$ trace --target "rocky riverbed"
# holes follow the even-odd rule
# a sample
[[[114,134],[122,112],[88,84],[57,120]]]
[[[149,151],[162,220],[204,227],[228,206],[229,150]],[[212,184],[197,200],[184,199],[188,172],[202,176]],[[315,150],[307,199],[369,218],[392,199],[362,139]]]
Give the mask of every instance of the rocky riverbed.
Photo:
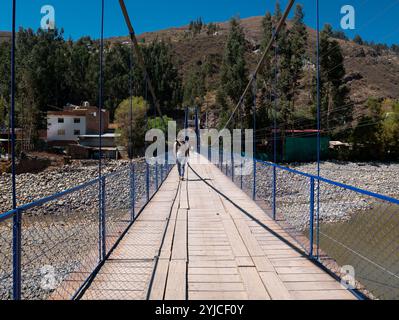
[[[352,163],[322,162],[321,167],[321,175],[328,179],[377,193],[390,196],[399,199],[399,190],[397,186],[397,178],[399,174],[399,164],[363,163]],[[309,178],[278,169],[277,174],[276,194],[277,212],[278,217],[286,221],[296,229],[301,230],[308,228],[309,224],[310,197],[309,199],[310,182]],[[325,223],[330,223],[346,221],[356,214],[375,209],[386,203],[369,196],[325,183],[320,183],[320,222]],[[271,207],[272,191],[272,168],[258,162],[257,167],[257,199],[266,201]],[[291,168],[311,174],[316,174],[316,162],[307,164],[290,164]],[[252,175],[244,176],[244,188],[251,196]]]
[[[370,163],[338,162],[322,162],[320,168],[321,176],[331,180],[353,186],[373,192],[378,193],[396,198],[399,198],[399,190],[398,186],[399,174],[399,163]],[[297,169],[301,171],[313,174],[317,173],[317,163],[310,163],[308,164],[291,164],[290,167]]]
[[[71,164],[48,170],[35,174],[29,173],[17,175],[16,180],[17,202],[18,206],[28,203],[77,186],[86,182],[96,179],[98,175],[98,162],[94,161],[76,161]],[[0,177],[0,213],[8,211],[12,208],[11,186],[11,174],[2,174]],[[129,161],[104,161],[103,170],[103,174],[119,171],[129,167]],[[136,176],[139,181],[143,181],[145,172],[144,159],[136,161],[137,167]],[[62,205],[62,198],[59,203]],[[141,182],[136,185],[142,185]]]

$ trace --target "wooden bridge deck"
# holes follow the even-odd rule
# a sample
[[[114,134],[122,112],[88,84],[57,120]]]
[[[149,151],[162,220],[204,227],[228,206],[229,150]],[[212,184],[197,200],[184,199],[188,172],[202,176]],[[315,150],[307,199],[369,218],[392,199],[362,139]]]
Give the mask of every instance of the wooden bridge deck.
[[[356,298],[329,275],[284,241],[287,240],[295,246],[295,241],[254,202],[215,167],[209,164],[192,165],[193,169],[211,185],[225,195],[244,211],[239,209],[199,178],[192,170],[188,170],[188,181],[179,184],[176,169],[173,170],[161,188],[117,247],[85,293],[82,299],[154,299],[158,300],[229,299],[245,300],[250,299],[354,299]],[[248,217],[243,211],[249,213],[254,218]],[[260,221],[265,227],[260,225],[256,220]]]

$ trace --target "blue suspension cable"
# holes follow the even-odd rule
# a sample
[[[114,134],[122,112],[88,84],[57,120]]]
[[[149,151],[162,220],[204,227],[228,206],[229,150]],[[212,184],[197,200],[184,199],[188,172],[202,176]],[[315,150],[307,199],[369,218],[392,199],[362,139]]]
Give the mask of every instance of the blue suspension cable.
[[[320,177],[320,131],[321,127],[320,120],[320,29],[319,0],[316,0],[316,13],[317,37],[316,41],[317,51],[316,53],[317,57],[317,63],[316,61],[317,69],[317,127],[317,176]],[[320,203],[320,181],[318,178],[317,183],[317,196],[316,227],[316,236],[317,256],[317,260],[319,257],[319,225]]]
[[[16,0],[13,0],[12,5],[12,32],[11,55],[11,96],[10,117],[11,139],[12,174],[12,204],[14,211],[17,207],[16,188],[16,181],[15,136],[15,50],[16,28]],[[21,215],[18,209],[13,218],[13,300],[21,300]]]
[[[15,209],[17,204],[16,195],[16,172],[15,168],[16,164],[15,157],[15,101],[15,50],[16,28],[16,0],[13,0],[12,15],[12,35],[11,58],[11,105],[10,116],[11,138],[11,143],[12,165],[12,201],[13,209]]]
[[[275,29],[273,29],[273,33],[275,38],[274,59],[275,63],[274,74],[274,114],[273,120],[274,122],[273,126],[274,126],[274,141],[273,148],[274,146],[273,155],[273,159],[274,163],[277,163],[277,108],[278,104],[277,97],[278,74],[278,49],[277,36],[275,32]]]
[[[255,73],[253,76],[253,84],[252,82],[253,88],[253,138],[253,184],[252,197],[254,201],[256,198],[256,134],[255,136],[256,128],[256,96],[257,92],[256,75]]]
[[[274,128],[273,137],[274,142],[273,145],[273,159],[274,163],[277,163],[277,112],[278,102],[277,98],[278,94],[277,92],[278,82],[278,47],[276,30],[273,27],[273,37],[275,38],[274,59],[275,66],[274,69],[274,108],[273,124]],[[272,204],[272,210],[273,220],[276,220],[277,211],[276,210],[276,197],[277,189],[276,184],[277,176],[276,167],[273,167],[273,188],[272,197],[273,195]]]
[[[103,99],[103,84],[104,86],[103,78],[104,74],[103,76],[104,69],[103,71],[104,55],[104,0],[101,0],[101,24],[100,47],[100,68],[99,91],[99,105],[98,109],[99,113],[99,176],[101,179],[102,173],[102,159],[101,161],[102,155],[102,127],[103,123],[102,119]]]
[[[133,62],[131,48],[130,46],[129,53],[129,93],[130,99],[129,97],[130,105],[129,118],[130,124],[129,145],[129,153],[132,163],[133,161],[133,111],[133,94],[132,73],[132,64]]]
[[[104,48],[104,0],[101,0],[101,24],[100,47],[100,59],[99,92],[99,104],[98,108],[99,116],[99,162],[98,166],[99,182],[99,216],[100,221],[99,232],[99,252],[100,260],[105,259],[106,251],[105,238],[106,240],[105,219],[105,182],[102,178],[102,131],[103,123],[102,119],[104,84],[103,77]]]

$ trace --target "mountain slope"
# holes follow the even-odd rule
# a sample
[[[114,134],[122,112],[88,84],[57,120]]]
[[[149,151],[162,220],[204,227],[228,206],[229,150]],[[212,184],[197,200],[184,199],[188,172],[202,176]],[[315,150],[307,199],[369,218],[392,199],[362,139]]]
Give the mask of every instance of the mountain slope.
[[[363,104],[368,97],[399,98],[399,56],[391,52],[385,52],[379,55],[373,48],[359,45],[351,41],[338,40],[343,50],[345,59],[346,79],[350,92],[351,99],[358,105]],[[218,23],[220,30],[214,35],[209,36],[204,33],[193,38],[188,35],[188,26],[163,30],[155,32],[145,33],[137,37],[141,41],[147,43],[157,39],[166,39],[171,41],[178,66],[184,79],[192,66],[197,63],[203,63],[206,59],[211,59],[216,75],[213,80],[216,84],[218,79],[217,75],[226,41],[229,28],[229,22]],[[252,17],[240,20],[247,38],[247,60],[249,70],[253,70],[261,55],[258,50],[262,35],[262,17]],[[311,62],[315,60],[316,31],[308,27],[309,38],[307,51]],[[114,38],[111,41],[128,41],[126,37]],[[309,96],[304,92],[303,97]]]

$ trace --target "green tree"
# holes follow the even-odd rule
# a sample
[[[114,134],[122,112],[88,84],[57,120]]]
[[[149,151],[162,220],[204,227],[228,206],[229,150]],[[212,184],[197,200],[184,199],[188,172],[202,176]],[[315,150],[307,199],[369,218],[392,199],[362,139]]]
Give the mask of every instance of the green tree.
[[[277,115],[282,133],[282,139],[283,139],[288,128],[292,127],[293,119],[293,107],[292,103],[293,95],[293,78],[291,73],[292,57],[292,51],[290,46],[289,31],[285,22],[277,36],[278,65],[277,66],[278,77],[277,86],[277,90],[273,90],[273,100],[278,99]],[[281,7],[279,2],[277,2],[273,19],[273,24],[277,25],[281,19],[282,15]]]
[[[149,118],[148,121],[148,128],[151,129],[158,129],[164,131],[165,131],[165,128],[164,123],[166,123],[166,124],[171,121],[173,121],[173,119],[166,116],[162,116],[164,117],[161,119],[161,117]],[[163,119],[163,122],[162,120]]]
[[[359,45],[363,45],[364,44],[363,40],[360,35],[356,35],[353,40],[353,42],[359,44]]]
[[[361,116],[352,132],[351,138],[354,150],[354,157],[360,160],[376,160],[381,159],[383,148],[381,138],[382,121],[383,117],[382,106],[381,100],[371,98],[367,101],[365,113]]]
[[[290,62],[290,73],[291,77],[290,81],[292,86],[291,93],[288,100],[292,100],[293,108],[294,110],[294,103],[295,97],[299,83],[299,81],[303,74],[303,63],[306,56],[306,49],[308,37],[306,26],[303,21],[304,17],[303,9],[301,5],[297,4],[295,11],[293,21],[292,19],[293,25],[288,36],[290,48],[291,57]]]
[[[214,35],[215,33],[219,31],[219,27],[216,23],[210,22],[206,27],[206,32],[208,36]]]
[[[338,136],[344,134],[342,127],[351,122],[353,114],[353,108],[348,99],[348,88],[345,86],[344,79],[346,73],[344,65],[344,59],[342,50],[337,40],[331,38],[332,33],[332,29],[330,25],[325,25],[320,37],[320,57],[321,79],[321,111],[323,116],[322,120],[323,120],[322,126],[334,135]]]
[[[392,105],[390,111],[386,112],[383,118],[381,128],[381,139],[383,146],[383,150],[384,160],[399,161],[399,101],[395,101]]]
[[[200,17],[195,20],[191,21],[190,22],[189,27],[189,31],[190,31],[193,37],[194,37],[199,34],[200,34],[202,30],[205,25],[201,17]]]
[[[273,106],[272,102],[275,97],[273,94],[275,66],[274,61],[274,48],[272,47],[267,54],[263,65],[258,75],[257,83],[259,90],[257,102],[257,111],[256,113],[258,126],[262,128],[270,126],[273,116]],[[273,34],[273,24],[271,12],[267,12],[262,20],[262,29],[261,52],[264,53],[269,42]]]
[[[205,81],[206,76],[201,63],[199,63],[194,66],[189,74],[184,87],[184,96],[183,103],[188,106],[201,105],[203,102],[204,96],[206,92]]]
[[[111,112],[111,118],[112,120],[115,109],[122,100],[129,95],[129,47],[119,43],[111,45],[108,45],[106,49],[104,76],[104,107]]]
[[[118,128],[117,133],[121,135],[118,139],[118,144],[127,147],[130,141],[131,141],[135,150],[140,150],[144,147],[145,143],[144,139],[147,128],[146,123],[146,115],[148,111],[149,107],[148,102],[142,97],[133,97],[133,110],[132,117],[130,117],[131,113],[130,104],[130,97],[122,101],[117,108],[115,114],[115,122]]]
[[[154,86],[156,95],[159,100],[163,113],[170,115],[181,106],[182,98],[182,81],[177,68],[173,60],[172,51],[170,44],[164,41],[156,40],[149,45],[142,48],[148,72]]]
[[[221,88],[224,93],[231,101],[234,104],[238,103],[240,97],[245,88],[247,81],[247,72],[245,58],[245,36],[239,20],[236,17],[230,20],[230,30],[225,50],[221,70]]]

